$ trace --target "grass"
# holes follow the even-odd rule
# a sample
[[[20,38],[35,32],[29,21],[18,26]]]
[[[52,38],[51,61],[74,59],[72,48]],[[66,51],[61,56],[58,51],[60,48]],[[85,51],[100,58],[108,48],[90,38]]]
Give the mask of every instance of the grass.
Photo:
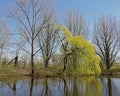
[[[69,72],[67,69],[64,73],[62,70],[63,70],[63,66],[57,65],[49,66],[48,68],[44,68],[44,66],[36,65],[35,64],[35,69],[34,67],[35,72],[34,76],[37,77],[55,77],[66,76],[70,75],[68,76],[73,75],[75,75],[71,73],[73,72]],[[19,67],[7,66],[3,66],[5,67],[0,67],[0,77],[9,76],[30,76],[31,74],[30,75],[31,71],[31,67],[29,66],[23,67]]]
[[[9,76],[30,76],[31,74],[31,67],[29,66],[23,67],[19,67],[7,66],[3,66],[5,67],[0,67],[0,77]],[[57,66],[47,67],[49,68],[44,68],[44,67],[39,65],[35,65],[34,71],[35,69],[35,75],[34,73],[35,76],[46,77],[58,76],[58,73],[62,72],[60,71],[62,68]]]
[[[62,76],[66,76],[70,75],[68,76],[72,76],[76,75],[74,73],[67,70],[63,73],[62,71],[63,67],[64,66],[56,65],[50,66],[47,68],[43,68],[45,67],[37,64],[34,69],[35,69],[35,73],[34,76],[39,77],[57,77]],[[30,66],[22,67],[21,67],[5,66],[4,67],[0,67],[0,77],[13,76],[30,76],[31,71],[31,67]],[[113,65],[109,70],[107,70],[103,69],[102,74],[103,75],[116,76],[120,76],[120,65],[118,64]],[[88,75],[83,75],[86,76],[90,76]],[[78,73],[77,76],[79,76]]]
[[[7,67],[3,67],[5,68],[0,68],[0,76],[5,76],[12,75],[19,76],[17,75],[21,76],[19,75],[25,75],[30,73],[30,69],[28,68],[21,68]]]
[[[116,76],[120,76],[120,64],[115,64],[108,70],[103,69],[102,74],[103,75],[107,75]]]

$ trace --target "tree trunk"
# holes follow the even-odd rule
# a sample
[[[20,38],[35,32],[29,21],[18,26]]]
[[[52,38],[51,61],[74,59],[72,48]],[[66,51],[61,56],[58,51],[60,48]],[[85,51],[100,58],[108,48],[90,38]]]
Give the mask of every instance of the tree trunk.
[[[110,69],[108,60],[106,63],[106,68],[107,66],[106,70],[109,70]]]
[[[34,73],[34,59],[32,54],[31,56],[31,75],[35,74]]]
[[[66,69],[67,65],[67,55],[65,55],[63,63],[64,63],[63,73]]]
[[[45,68],[49,67],[48,66],[49,60],[47,58],[45,61]]]
[[[17,67],[18,61],[18,56],[16,56],[15,59],[15,67]]]
[[[1,48],[0,58],[0,62],[2,62],[2,60],[3,48]]]
[[[34,73],[34,46],[33,39],[32,39],[31,52],[31,75],[35,74]]]

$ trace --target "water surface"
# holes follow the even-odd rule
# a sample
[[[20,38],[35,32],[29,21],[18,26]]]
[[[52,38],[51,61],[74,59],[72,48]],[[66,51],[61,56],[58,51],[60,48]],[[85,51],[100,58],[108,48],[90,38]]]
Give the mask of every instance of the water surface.
[[[120,96],[120,78],[104,78],[86,77],[81,77],[77,78],[73,77],[59,78],[40,78],[34,79],[36,78],[31,78],[25,77],[27,78],[14,78],[0,79],[0,96]]]

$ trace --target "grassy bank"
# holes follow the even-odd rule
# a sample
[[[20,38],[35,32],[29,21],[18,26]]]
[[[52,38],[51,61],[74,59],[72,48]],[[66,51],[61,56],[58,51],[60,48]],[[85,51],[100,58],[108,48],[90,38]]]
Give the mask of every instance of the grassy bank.
[[[66,76],[90,76],[94,74],[90,74],[86,75],[88,74],[83,74],[81,75],[81,74],[77,72],[75,73],[67,70],[64,72],[62,72],[63,66],[53,66],[46,68],[42,67],[44,66],[36,65],[35,68],[35,72],[34,76],[39,77],[53,77]],[[30,75],[31,71],[31,67],[30,66],[22,67],[18,67],[9,66],[5,67],[0,67],[0,77],[9,76],[30,76],[31,74]],[[107,70],[103,69],[105,70],[102,70],[102,75],[116,76],[120,76],[120,65],[113,65],[115,66],[111,67],[111,69]]]
[[[79,72],[75,72],[67,70],[65,72],[61,71],[63,70],[63,66],[57,66],[59,65],[55,66],[51,66],[47,68],[42,67],[44,66],[40,66],[36,65],[34,69],[35,69],[35,73],[34,76],[37,77],[58,77],[62,76],[60,77],[65,76],[76,76],[80,75]],[[9,76],[31,76],[31,73],[30,75],[31,71],[31,67],[30,66],[24,67],[14,67],[11,66],[7,67],[0,67],[0,77]],[[85,73],[84,76],[90,76],[93,74],[86,75]],[[82,74],[81,76],[83,76]]]
[[[7,66],[3,66],[5,67],[0,67],[0,77],[9,76],[30,76],[31,74],[31,67],[29,66],[23,67],[19,67]],[[35,71],[34,77],[35,76],[46,77],[55,76],[61,75],[58,73],[61,73],[61,69],[63,68],[56,66],[45,68],[42,66],[40,66],[36,65],[34,69]]]
[[[102,71],[102,75],[117,76],[120,76],[120,64],[116,64],[114,65],[108,70],[103,69]]]

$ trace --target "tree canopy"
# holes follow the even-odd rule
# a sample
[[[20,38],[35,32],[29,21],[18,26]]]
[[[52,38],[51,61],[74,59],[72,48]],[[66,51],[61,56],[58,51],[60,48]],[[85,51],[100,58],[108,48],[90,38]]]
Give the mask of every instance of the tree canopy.
[[[96,55],[95,50],[93,45],[86,40],[81,36],[80,35],[78,36],[73,36],[70,31],[69,31],[67,27],[61,26],[59,26],[59,29],[64,33],[62,33],[65,37],[65,41],[63,41],[68,43],[67,48],[67,50],[72,57],[73,62],[73,66],[71,66],[75,69],[73,70],[80,70],[78,71],[82,74],[100,74],[101,72],[101,70],[99,64],[100,60],[99,56]],[[65,52],[63,51],[65,51],[63,47],[62,48],[63,55]]]

